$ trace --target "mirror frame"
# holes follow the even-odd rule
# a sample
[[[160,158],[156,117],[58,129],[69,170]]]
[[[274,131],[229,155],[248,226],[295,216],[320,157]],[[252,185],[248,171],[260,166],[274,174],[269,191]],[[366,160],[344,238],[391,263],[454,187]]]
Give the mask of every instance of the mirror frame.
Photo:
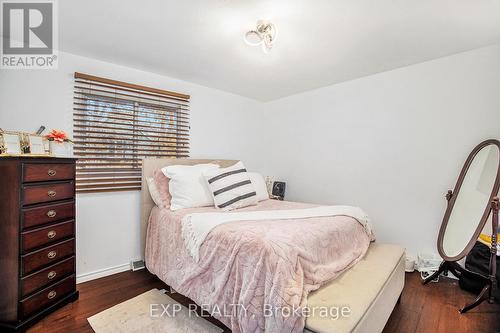
[[[489,217],[491,212],[491,203],[496,195],[497,197],[500,187],[500,141],[495,139],[489,139],[478,144],[469,155],[462,169],[453,191],[452,196],[448,203],[447,207],[439,232],[437,244],[439,254],[446,261],[458,261],[467,255],[472,249],[475,244]],[[443,247],[443,241],[445,232],[447,228],[450,216],[455,204],[455,202],[460,192],[461,187],[467,173],[474,159],[480,150],[490,145],[495,145],[499,151],[499,163],[496,177],[489,200],[488,204],[485,209],[478,226],[466,247],[456,256],[450,257],[445,254]],[[475,223],[472,220],[471,223]]]

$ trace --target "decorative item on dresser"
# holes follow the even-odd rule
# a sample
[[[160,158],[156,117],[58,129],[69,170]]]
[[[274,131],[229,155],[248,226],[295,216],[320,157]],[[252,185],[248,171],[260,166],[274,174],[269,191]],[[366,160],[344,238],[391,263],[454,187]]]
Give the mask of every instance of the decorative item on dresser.
[[[0,280],[3,284],[0,290],[0,331],[22,331],[49,313],[62,306],[78,299],[75,275],[75,159],[42,157],[0,157],[0,243],[2,247],[0,254]]]
[[[70,144],[73,144],[73,142],[64,131],[52,129],[49,134],[45,136],[45,139],[49,141],[50,153],[53,157],[71,157],[71,149]]]

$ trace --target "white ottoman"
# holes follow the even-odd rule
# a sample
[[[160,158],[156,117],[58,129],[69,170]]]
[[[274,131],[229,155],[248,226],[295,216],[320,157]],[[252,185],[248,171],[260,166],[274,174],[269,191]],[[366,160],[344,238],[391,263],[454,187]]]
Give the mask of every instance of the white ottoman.
[[[405,272],[405,253],[402,247],[395,245],[372,243],[365,257],[353,267],[331,282],[308,296],[308,307],[312,309],[329,308],[334,307],[339,310],[343,307],[349,307],[350,315],[336,319],[316,314],[307,318],[304,332],[325,333],[345,333],[349,332],[364,333],[378,333],[382,331],[399,298],[404,286]]]

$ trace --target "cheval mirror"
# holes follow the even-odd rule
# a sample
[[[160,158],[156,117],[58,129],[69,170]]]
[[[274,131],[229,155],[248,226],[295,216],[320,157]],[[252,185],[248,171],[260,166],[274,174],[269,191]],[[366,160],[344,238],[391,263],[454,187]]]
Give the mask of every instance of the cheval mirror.
[[[475,307],[485,300],[493,304],[497,287],[496,274],[498,218],[499,202],[498,195],[500,184],[500,140],[488,140],[481,143],[471,152],[464,165],[458,179],[454,191],[450,190],[446,196],[448,204],[440,229],[437,243],[438,251],[443,260],[438,270],[422,282],[426,284],[435,279],[444,271],[450,271],[459,279],[462,274],[471,274],[484,286],[475,300],[462,308],[459,312],[464,313]],[[473,272],[457,263],[469,254],[490,219],[491,219],[491,241],[489,271],[488,276]]]

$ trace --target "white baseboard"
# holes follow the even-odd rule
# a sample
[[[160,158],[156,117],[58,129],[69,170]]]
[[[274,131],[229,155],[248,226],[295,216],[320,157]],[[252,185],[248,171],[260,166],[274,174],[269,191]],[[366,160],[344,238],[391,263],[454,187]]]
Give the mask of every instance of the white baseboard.
[[[89,281],[103,277],[130,270],[130,265],[131,264],[128,263],[124,264],[90,272],[78,275],[77,274],[76,281],[77,284]]]

